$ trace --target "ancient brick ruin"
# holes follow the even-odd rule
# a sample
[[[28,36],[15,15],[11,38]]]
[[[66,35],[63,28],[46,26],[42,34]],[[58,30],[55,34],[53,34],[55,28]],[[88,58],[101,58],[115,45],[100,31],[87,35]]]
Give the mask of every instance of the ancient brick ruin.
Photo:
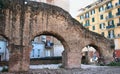
[[[90,31],[86,29],[77,21],[70,16],[69,13],[60,8],[55,6],[49,5],[43,3],[31,2],[27,2],[27,4],[25,4],[23,0],[3,0],[2,5],[1,3],[2,7],[0,9],[0,35],[5,37],[8,40],[9,44],[10,57],[9,66],[9,70],[10,72],[19,71],[27,71],[29,70],[30,56],[30,52],[32,48],[31,42],[34,38],[35,37],[41,35],[51,35],[55,37],[61,41],[65,49],[62,56],[62,63],[65,69],[66,68],[80,68],[81,60],[81,51],[85,46],[90,45],[97,47],[97,51],[99,51],[100,55],[100,56],[104,57],[105,64],[111,61],[112,59],[112,53],[114,48],[114,44],[113,41],[111,41],[100,35]]]

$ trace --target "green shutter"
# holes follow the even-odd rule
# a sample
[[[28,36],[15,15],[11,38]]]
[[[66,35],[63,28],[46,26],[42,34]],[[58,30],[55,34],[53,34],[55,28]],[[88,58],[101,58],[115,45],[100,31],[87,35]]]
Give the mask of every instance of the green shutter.
[[[100,25],[100,30],[101,28],[101,23]]]

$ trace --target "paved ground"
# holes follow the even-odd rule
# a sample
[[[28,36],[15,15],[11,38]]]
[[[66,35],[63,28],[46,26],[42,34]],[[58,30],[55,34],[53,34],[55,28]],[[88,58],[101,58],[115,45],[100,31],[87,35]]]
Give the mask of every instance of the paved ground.
[[[91,65],[93,66],[89,65],[82,65],[82,69],[61,69],[63,68],[59,69],[46,69],[48,68],[40,69],[32,69],[27,72],[21,73],[0,73],[1,74],[120,74],[120,67],[113,67],[101,66],[97,66]]]

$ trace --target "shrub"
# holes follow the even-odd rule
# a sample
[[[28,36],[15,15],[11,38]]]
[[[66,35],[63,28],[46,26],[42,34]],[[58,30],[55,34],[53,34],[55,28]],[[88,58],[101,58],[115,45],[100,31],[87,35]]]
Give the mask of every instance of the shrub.
[[[106,65],[108,66],[120,66],[120,62],[112,62],[108,64]]]

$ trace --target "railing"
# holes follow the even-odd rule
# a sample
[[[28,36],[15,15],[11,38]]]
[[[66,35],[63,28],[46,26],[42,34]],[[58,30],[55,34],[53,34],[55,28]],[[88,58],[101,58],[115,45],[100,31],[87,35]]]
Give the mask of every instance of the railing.
[[[84,24],[85,28],[87,26],[90,26],[90,24]]]
[[[107,28],[105,29],[115,28],[115,25],[109,25],[105,27]]]
[[[116,37],[115,36],[114,34],[113,35],[109,35],[106,37],[112,39]]]
[[[111,16],[107,16],[106,19],[107,20],[114,17],[113,15],[109,15]]]
[[[87,18],[89,18],[89,16],[85,16],[85,20]]]
[[[55,43],[46,42],[45,47],[47,49],[52,49],[54,44]]]
[[[116,38],[120,38],[120,34],[115,35],[115,34],[111,35],[108,35],[107,38],[111,39]]]
[[[104,9],[107,10],[113,8],[113,5],[109,6],[108,6]]]

